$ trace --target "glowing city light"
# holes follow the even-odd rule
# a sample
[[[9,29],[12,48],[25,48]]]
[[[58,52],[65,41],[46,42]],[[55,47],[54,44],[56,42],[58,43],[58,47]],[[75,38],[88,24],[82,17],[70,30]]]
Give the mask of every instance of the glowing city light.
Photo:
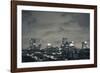
[[[48,43],[47,46],[51,46],[51,43]]]

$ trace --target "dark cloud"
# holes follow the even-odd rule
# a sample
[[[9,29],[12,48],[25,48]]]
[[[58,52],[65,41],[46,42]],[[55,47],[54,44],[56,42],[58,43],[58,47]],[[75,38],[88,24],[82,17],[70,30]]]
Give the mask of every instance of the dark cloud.
[[[49,42],[50,42],[55,45],[62,43],[60,42],[63,37],[67,37],[70,41],[72,40],[76,42],[76,46],[79,47],[81,46],[81,41],[88,40],[89,42],[89,26],[90,22],[89,15],[88,13],[77,13],[61,12],[55,12],[33,11],[29,11],[23,10],[22,13],[22,40],[23,46],[21,47],[26,48],[30,45],[28,44],[31,37],[32,38],[38,38],[42,40],[43,46],[47,45],[45,44]]]

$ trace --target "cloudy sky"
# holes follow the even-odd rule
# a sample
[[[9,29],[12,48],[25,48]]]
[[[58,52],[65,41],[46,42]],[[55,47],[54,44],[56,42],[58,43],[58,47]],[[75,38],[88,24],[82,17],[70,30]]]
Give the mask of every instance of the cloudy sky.
[[[22,48],[24,48],[24,49],[29,47],[29,40],[32,38],[37,38],[42,40],[41,43],[42,41],[42,46],[46,46],[47,43],[52,43],[53,45],[57,45],[61,44],[61,41],[63,37],[69,38],[67,39],[70,41],[75,41],[76,48],[77,47],[81,47],[81,42],[86,40],[87,41],[89,42],[90,41],[89,38],[89,31],[90,33],[89,29],[90,19],[89,20],[90,15],[87,13],[76,13],[60,12],[55,12],[39,11],[33,11],[23,10],[22,13]]]

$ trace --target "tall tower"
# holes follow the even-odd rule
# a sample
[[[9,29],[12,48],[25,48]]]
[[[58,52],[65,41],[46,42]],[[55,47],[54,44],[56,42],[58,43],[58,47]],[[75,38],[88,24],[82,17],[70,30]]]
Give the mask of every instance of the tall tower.
[[[32,39],[29,41],[30,48],[33,49],[40,49],[41,47],[41,45],[40,40],[34,38],[30,38]]]
[[[68,48],[69,47],[69,43],[67,38],[62,38],[62,41],[61,48]]]
[[[75,45],[74,46],[74,41],[71,41],[69,45],[69,47],[74,47]]]
[[[85,42],[82,42],[82,49],[90,48],[88,46],[88,45],[87,41],[83,41]]]

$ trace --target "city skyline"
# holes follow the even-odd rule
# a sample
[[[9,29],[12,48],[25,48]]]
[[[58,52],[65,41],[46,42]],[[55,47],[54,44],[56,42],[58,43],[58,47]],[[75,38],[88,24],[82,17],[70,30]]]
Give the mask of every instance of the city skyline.
[[[76,44],[76,42],[75,41],[69,41],[68,38],[62,38],[62,40],[57,42],[55,43],[58,45],[54,45],[54,44],[49,42],[47,43],[46,44],[44,40],[45,46],[42,46],[43,44],[42,45],[43,41],[42,40],[34,38],[31,38],[29,42],[30,45],[29,46],[34,44],[35,43],[35,45],[38,44],[36,45],[41,44],[41,48],[43,49],[47,47],[48,45],[54,47],[59,47],[60,49],[62,43],[63,45],[63,42],[62,41],[68,42],[70,46],[70,43],[73,42],[74,47],[78,48],[79,49],[81,49],[82,48],[84,43],[86,43],[89,49],[89,43],[86,41],[84,41],[80,42],[81,46],[82,47],[77,47]],[[35,42],[33,42],[31,41],[35,40]],[[61,43],[59,45],[56,43]],[[63,40],[64,39],[66,40]],[[42,42],[41,43],[41,41],[42,41]],[[28,46],[28,48],[29,48],[29,47]]]

